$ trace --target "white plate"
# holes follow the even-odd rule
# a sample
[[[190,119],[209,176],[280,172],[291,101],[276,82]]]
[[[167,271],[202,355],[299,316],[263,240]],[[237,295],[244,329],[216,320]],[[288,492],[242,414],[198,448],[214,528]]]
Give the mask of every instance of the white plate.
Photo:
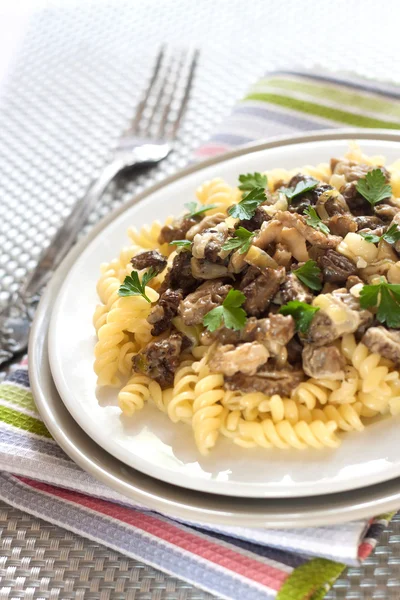
[[[93,349],[96,341],[92,325],[92,314],[97,301],[95,289],[100,263],[117,257],[126,240],[126,231],[129,225],[140,226],[156,218],[163,220],[170,214],[180,214],[184,203],[193,199],[196,187],[207,179],[220,176],[235,185],[239,173],[265,170],[277,167],[292,168],[308,164],[317,164],[343,154],[352,135],[327,132],[303,139],[285,140],[235,152],[227,158],[214,159],[202,168],[196,167],[143,195],[140,203],[130,206],[100,227],[97,235],[82,252],[65,279],[55,303],[50,324],[49,351],[51,370],[59,393],[70,413],[88,435],[107,451],[128,465],[149,475],[170,483],[205,492],[244,497],[290,497],[332,493],[373,484],[400,475],[400,444],[398,440],[399,419],[389,418],[369,425],[363,433],[344,434],[340,449],[316,451],[242,449],[224,438],[207,458],[201,457],[196,450],[191,429],[183,424],[174,424],[151,404],[131,418],[122,417],[116,403],[117,390],[102,390],[96,395],[96,377],[93,371]],[[362,149],[369,154],[385,154],[389,163],[400,157],[400,145],[396,134],[356,133],[362,140]]]

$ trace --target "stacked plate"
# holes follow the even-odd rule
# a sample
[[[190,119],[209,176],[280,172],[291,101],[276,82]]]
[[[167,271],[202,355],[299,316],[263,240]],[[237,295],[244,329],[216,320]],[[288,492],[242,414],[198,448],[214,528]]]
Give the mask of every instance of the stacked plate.
[[[207,180],[220,176],[232,184],[236,183],[238,174],[282,167],[289,169],[308,164],[316,165],[343,154],[348,149],[348,140],[356,137],[367,155],[385,155],[389,164],[400,157],[400,136],[389,132],[353,131],[335,131],[259,144],[204,162],[152,188],[106,219],[80,244],[72,251],[56,273],[39,307],[30,339],[30,378],[37,405],[50,432],[70,457],[102,482],[140,504],[180,519],[230,525],[284,527],[329,524],[374,515],[400,506],[400,468],[399,420],[395,418],[383,418],[371,424],[361,433],[345,433],[340,448],[317,451],[242,449],[226,439],[220,441],[209,457],[202,457],[196,449],[190,428],[183,423],[174,424],[150,403],[131,418],[123,417],[116,403],[117,391],[98,392],[93,367],[94,334],[91,315],[97,302],[96,287],[100,264],[118,256],[126,239],[126,230],[133,225],[137,227],[182,211],[183,204],[193,199],[196,187]]]

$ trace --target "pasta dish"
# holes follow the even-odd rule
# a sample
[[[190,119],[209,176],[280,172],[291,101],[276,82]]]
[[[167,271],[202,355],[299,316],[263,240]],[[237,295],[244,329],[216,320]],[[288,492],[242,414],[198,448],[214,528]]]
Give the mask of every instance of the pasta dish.
[[[259,173],[240,173],[235,187],[218,178],[205,182],[196,192],[196,202],[189,198],[182,216],[128,231],[130,245],[122,249],[119,257],[102,266],[97,288],[101,302],[93,313],[97,337],[94,368],[100,386],[118,386],[118,404],[123,414],[133,415],[150,400],[174,422],[184,422],[192,428],[197,448],[206,456],[222,435],[244,448],[336,448],[340,443],[339,431],[362,431],[369,418],[400,413],[400,161],[385,168],[383,157],[367,157],[354,143],[344,157],[331,159],[330,163],[290,170],[276,169]]]

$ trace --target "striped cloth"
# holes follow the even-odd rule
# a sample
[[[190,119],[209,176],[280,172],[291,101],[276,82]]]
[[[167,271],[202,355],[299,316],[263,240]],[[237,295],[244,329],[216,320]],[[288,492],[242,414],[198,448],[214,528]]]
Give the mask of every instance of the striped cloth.
[[[99,483],[70,460],[52,439],[40,418],[33,400],[25,361],[10,372],[0,388],[0,497],[11,505],[105,545],[183,579],[222,598],[233,600],[259,600],[273,598],[280,600],[321,599],[346,565],[356,565],[370,554],[382,530],[392,515],[385,515],[369,521],[361,520],[338,526],[279,531],[228,527],[207,527],[198,523],[182,523],[132,504],[124,497]],[[344,125],[400,129],[400,91],[393,85],[383,85],[354,78],[328,76],[324,74],[279,72],[259,81],[244,100],[237,105],[218,133],[196,153],[197,159],[226,151],[238,145],[262,138],[308,130],[332,128]]]

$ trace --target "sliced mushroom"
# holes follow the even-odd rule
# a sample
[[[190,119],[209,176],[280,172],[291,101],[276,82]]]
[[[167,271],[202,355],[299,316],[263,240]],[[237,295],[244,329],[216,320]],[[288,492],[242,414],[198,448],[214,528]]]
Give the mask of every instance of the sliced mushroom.
[[[191,262],[191,266],[192,274],[195,279],[204,279],[204,280],[221,278],[228,275],[228,270],[227,266],[210,262],[206,260],[197,259],[192,256]]]
[[[211,371],[224,374],[224,375],[231,376],[238,372],[244,373],[250,375],[254,375],[260,366],[267,362],[269,354],[265,346],[257,342],[248,342],[237,346],[231,345],[219,345],[213,353],[209,362],[209,366]]]
[[[366,345],[372,353],[376,353],[383,357],[393,361],[396,365],[400,365],[400,330],[388,329],[381,326],[376,327],[370,327],[364,335],[361,342]]]
[[[196,235],[208,229],[212,229],[225,220],[227,216],[222,213],[215,213],[217,214],[207,216],[203,218],[200,222],[193,224],[186,234],[186,239],[192,241]]]
[[[319,347],[309,345],[305,345],[302,354],[304,372],[310,377],[318,379],[338,380],[344,379],[344,375],[345,360],[337,347],[332,345]]]
[[[275,220],[279,221],[283,226],[291,228],[292,227],[296,229],[310,244],[326,248],[335,248],[341,240],[341,237],[330,235],[331,234],[326,235],[322,232],[313,228],[306,224],[305,218],[298,214],[292,214],[286,211],[284,212],[278,212],[275,216]]]
[[[202,323],[204,316],[213,309],[221,305],[232,287],[223,283],[221,280],[217,281],[208,281],[199,286],[197,290],[187,296],[180,302],[178,311],[185,325],[194,325]]]

